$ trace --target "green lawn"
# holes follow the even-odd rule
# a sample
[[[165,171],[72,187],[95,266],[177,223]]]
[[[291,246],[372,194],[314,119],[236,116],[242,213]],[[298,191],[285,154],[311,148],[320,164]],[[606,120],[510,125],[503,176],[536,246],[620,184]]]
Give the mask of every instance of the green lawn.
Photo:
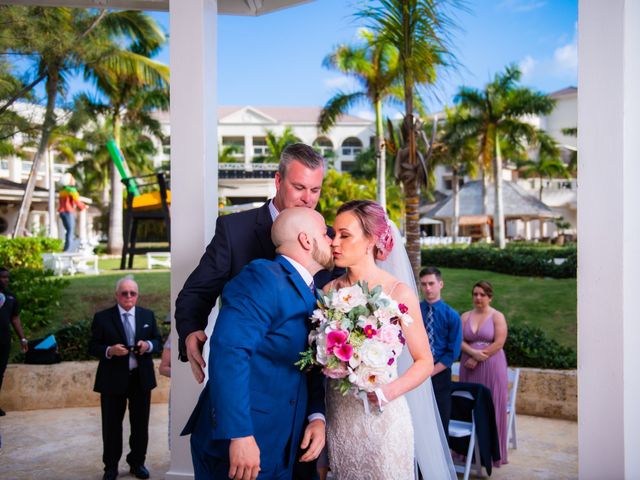
[[[442,270],[445,286],[443,293],[444,300],[461,313],[473,307],[471,299],[471,289],[474,283],[480,280],[488,280],[494,287],[494,298],[492,305],[504,313],[509,324],[537,326],[561,344],[575,349],[577,342],[577,288],[576,279],[560,279],[521,277],[485,271],[446,268]]]
[[[483,271],[460,269],[442,269],[445,284],[442,297],[460,313],[472,308],[470,291],[473,284],[480,279],[488,280],[494,285],[495,295],[493,305],[505,314],[508,322],[513,325],[527,324],[540,327],[552,338],[564,345],[575,348],[577,319],[576,310],[576,279],[554,279],[521,277]],[[57,330],[61,326],[91,318],[95,312],[115,304],[114,292],[116,281],[125,274],[133,274],[140,287],[140,305],[154,310],[159,324],[167,319],[170,311],[170,272],[166,270],[146,270],[146,259],[140,256],[140,270],[124,271],[115,270],[119,265],[119,259],[101,260],[100,267],[103,272],[99,275],[78,275],[67,278],[71,283],[64,293],[62,301],[63,307],[52,320],[52,324],[43,331],[29,333],[32,338]]]

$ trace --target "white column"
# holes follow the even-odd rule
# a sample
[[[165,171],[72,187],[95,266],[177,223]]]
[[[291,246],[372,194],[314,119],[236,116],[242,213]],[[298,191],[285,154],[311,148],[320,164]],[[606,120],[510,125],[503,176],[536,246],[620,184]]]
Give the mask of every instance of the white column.
[[[48,197],[47,235],[53,238],[57,238],[58,231],[57,226],[56,201],[56,193],[54,175],[54,168],[53,156],[49,153],[47,156],[47,166],[48,178],[47,187],[49,192]]]
[[[172,262],[171,287],[171,306],[175,306],[175,299],[188,275],[192,271],[213,235],[217,213],[217,123],[216,100],[217,2],[213,0],[170,0],[171,124],[171,184],[172,194],[171,217]],[[188,364],[178,361],[177,335],[173,327],[172,343],[171,430],[172,444],[170,469],[165,479],[192,479],[193,473],[188,437],[179,437],[180,433],[194,407],[201,388],[195,381]]]
[[[253,155],[253,139],[251,135],[245,135],[244,140],[244,159],[245,165],[249,165],[252,161]]]
[[[540,237],[543,238],[547,238],[548,236],[548,225],[547,221],[543,218],[539,218],[540,226]]]
[[[580,183],[578,218],[579,255],[578,286],[578,361],[579,473],[581,479],[640,478],[640,359],[637,348],[640,343],[640,323],[637,317],[637,293],[640,288],[640,218],[637,214],[640,197],[637,181],[640,176],[640,134],[640,92],[636,86],[640,75],[640,2],[633,0],[579,0],[579,83],[578,140]]]
[[[9,180],[17,183],[21,183],[22,169],[22,161],[19,157],[15,156],[11,156],[8,160],[9,168]]]
[[[524,234],[525,240],[531,240],[531,221],[529,218],[525,218],[524,220],[523,218],[524,228]]]
[[[88,234],[87,209],[79,210],[78,217],[78,236],[80,243],[82,247],[86,247],[88,240]]]

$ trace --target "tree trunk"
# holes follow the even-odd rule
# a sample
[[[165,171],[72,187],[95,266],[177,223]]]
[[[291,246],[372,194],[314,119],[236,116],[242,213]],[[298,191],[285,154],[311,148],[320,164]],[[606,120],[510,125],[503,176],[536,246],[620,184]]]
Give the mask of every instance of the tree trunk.
[[[499,144],[499,140],[496,134],[495,145],[494,172],[495,196],[494,204],[495,208],[494,213],[494,239],[495,243],[500,249],[504,249],[506,245],[504,227],[503,194],[502,169],[502,159]]]
[[[37,174],[42,158],[45,153],[48,146],[50,135],[56,124],[55,105],[59,80],[59,70],[55,68],[50,67],[45,86],[47,97],[47,102],[43,124],[41,137],[38,149],[33,159],[32,167],[29,176],[16,222],[14,233],[14,237],[20,237],[25,236],[26,230],[26,225],[32,202],[33,194],[37,178]]]
[[[421,268],[420,242],[419,219],[419,194],[417,182],[414,180],[404,183],[406,212],[405,213],[405,231],[407,242],[407,251],[416,281],[419,282],[419,272]]]
[[[386,146],[383,133],[382,112],[382,105],[379,99],[375,103],[376,129],[376,161],[377,183],[376,191],[377,195],[377,201],[386,212]]]
[[[483,167],[482,172],[482,192],[483,212],[485,216],[489,216],[488,197],[488,191],[489,179],[486,171]],[[491,234],[489,230],[489,223],[485,222],[482,228],[482,232],[485,242],[489,243],[491,239]]]
[[[110,166],[111,178],[111,199],[109,211],[108,245],[107,250],[109,254],[118,255],[122,254],[123,244],[123,184],[113,161]],[[113,118],[113,126],[114,140],[118,148],[120,148],[120,140],[121,120],[118,113]]]
[[[459,188],[458,171],[456,167],[453,168],[452,183],[453,216],[452,227],[452,235],[454,244],[458,242],[459,226]]]

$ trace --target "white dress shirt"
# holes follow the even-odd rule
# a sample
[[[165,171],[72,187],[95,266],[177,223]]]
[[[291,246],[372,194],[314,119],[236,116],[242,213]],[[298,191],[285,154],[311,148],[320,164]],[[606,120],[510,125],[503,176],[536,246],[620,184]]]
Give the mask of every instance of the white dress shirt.
[[[124,314],[126,313],[130,314],[126,318],[132,330],[135,334],[136,330],[135,313],[135,306],[128,311],[127,311],[118,304],[117,306],[118,308],[120,320],[123,321],[125,320]],[[129,353],[129,369],[131,370],[138,367],[136,358],[134,353]],[[153,348],[152,342],[146,341],[148,348],[147,352],[152,352]],[[112,357],[109,353],[110,346],[106,348],[105,356],[109,359]]]

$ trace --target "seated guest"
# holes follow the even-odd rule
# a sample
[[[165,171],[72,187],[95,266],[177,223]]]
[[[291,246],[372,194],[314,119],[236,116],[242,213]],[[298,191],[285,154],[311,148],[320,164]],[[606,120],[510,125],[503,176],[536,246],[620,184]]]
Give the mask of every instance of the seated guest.
[[[451,364],[459,358],[462,338],[462,328],[459,314],[451,307],[442,300],[441,294],[444,284],[440,270],[435,267],[426,267],[420,273],[420,284],[425,300],[420,303],[422,317],[427,332],[434,361],[434,369],[431,377],[435,396],[444,432],[448,437],[448,429],[451,412]]]
[[[508,378],[506,357],[503,348],[507,335],[507,323],[503,314],[490,306],[493,296],[493,289],[490,283],[486,281],[479,281],[474,286],[472,290],[474,309],[462,314],[463,334],[460,376],[460,382],[481,383],[491,390],[492,398],[494,405],[500,448],[500,461],[493,463],[497,467],[507,463],[507,433]]]

